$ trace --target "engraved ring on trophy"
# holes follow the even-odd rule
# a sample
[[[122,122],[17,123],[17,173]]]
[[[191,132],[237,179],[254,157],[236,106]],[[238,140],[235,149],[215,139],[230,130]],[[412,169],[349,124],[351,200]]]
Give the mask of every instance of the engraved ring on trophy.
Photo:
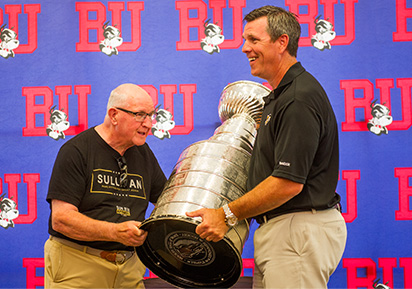
[[[249,224],[245,219],[229,230],[220,242],[208,242],[195,233],[196,226],[201,223],[201,218],[188,218],[185,213],[202,208],[218,208],[246,194],[246,184],[250,159],[255,139],[257,125],[260,121],[264,104],[263,97],[269,94],[270,90],[261,84],[250,81],[237,81],[225,87],[221,95],[218,110],[219,116],[222,123],[208,140],[200,141],[188,146],[181,154],[149,218],[142,222],[141,228],[149,233],[144,244],[136,249],[139,258],[154,274],[177,287],[190,288],[228,288],[234,285],[241,275],[242,265],[241,254],[249,233]]]

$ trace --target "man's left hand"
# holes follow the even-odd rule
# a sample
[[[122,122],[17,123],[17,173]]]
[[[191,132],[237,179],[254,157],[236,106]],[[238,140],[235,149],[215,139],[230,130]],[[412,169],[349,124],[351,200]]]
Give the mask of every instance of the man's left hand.
[[[203,208],[198,210],[186,213],[187,216],[192,217],[201,217],[203,222],[196,227],[196,233],[202,238],[208,241],[218,242],[223,239],[225,235],[228,230],[228,228],[225,222],[225,216],[224,212],[222,208],[216,209],[211,209]]]

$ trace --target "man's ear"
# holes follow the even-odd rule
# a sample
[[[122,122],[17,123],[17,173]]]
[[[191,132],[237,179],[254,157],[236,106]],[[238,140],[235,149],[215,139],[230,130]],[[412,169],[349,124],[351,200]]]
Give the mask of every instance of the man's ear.
[[[117,120],[118,110],[112,107],[112,108],[109,109],[107,114],[108,114],[110,120],[113,125],[116,125],[117,124]]]
[[[287,48],[289,41],[289,36],[287,34],[283,34],[276,40],[279,42],[280,48],[280,52],[282,53],[287,50]]]

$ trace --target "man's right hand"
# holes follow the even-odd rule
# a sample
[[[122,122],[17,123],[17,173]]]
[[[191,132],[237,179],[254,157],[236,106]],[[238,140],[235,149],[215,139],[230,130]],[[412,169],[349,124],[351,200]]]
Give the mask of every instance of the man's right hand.
[[[147,232],[143,230],[139,229],[139,227],[141,223],[136,221],[128,221],[121,223],[115,224],[116,226],[116,237],[117,241],[127,246],[141,246],[144,242],[147,236]]]

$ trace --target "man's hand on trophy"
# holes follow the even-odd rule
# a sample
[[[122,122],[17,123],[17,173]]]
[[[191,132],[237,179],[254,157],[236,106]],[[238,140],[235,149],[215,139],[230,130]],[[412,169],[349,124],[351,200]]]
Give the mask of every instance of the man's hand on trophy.
[[[223,208],[213,209],[203,208],[198,210],[190,212],[186,212],[186,215],[190,217],[201,217],[203,222],[199,224],[196,229],[196,233],[202,238],[208,241],[218,242],[223,239],[225,235],[229,228],[226,224],[225,219],[225,214]]]

